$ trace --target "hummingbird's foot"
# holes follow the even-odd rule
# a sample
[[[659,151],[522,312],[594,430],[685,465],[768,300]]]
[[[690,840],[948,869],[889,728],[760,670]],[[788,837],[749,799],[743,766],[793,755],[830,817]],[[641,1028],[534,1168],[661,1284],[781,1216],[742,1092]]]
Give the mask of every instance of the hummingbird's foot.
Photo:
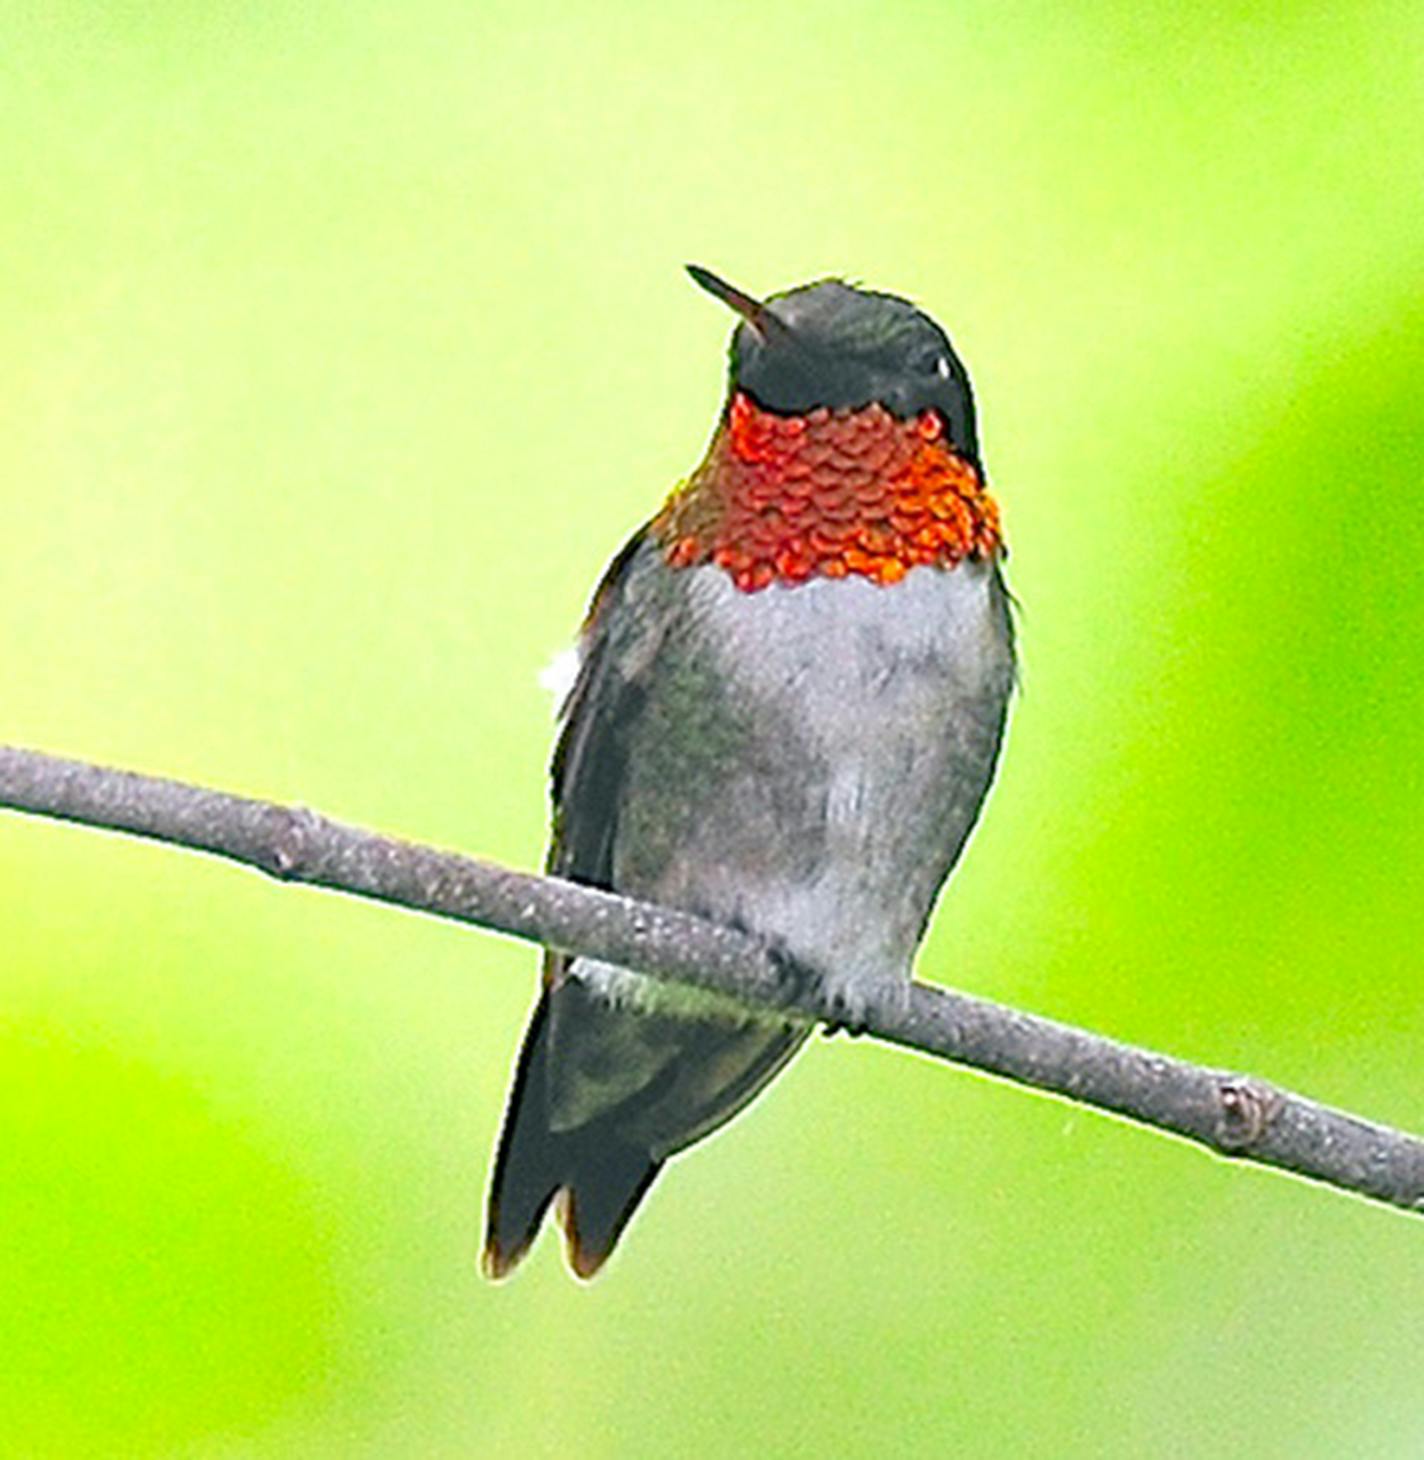
[[[865,1032],[864,1011],[848,987],[809,967],[783,948],[771,947],[770,953],[778,975],[784,1007],[789,1010],[798,1010],[807,1003],[815,1003],[823,1000],[829,1004],[831,1017],[823,1023],[822,1032],[827,1039],[842,1032],[851,1037],[858,1037]]]
[[[821,988],[829,1012],[823,1033],[828,1038],[842,1032],[855,1039],[871,1031],[871,1012],[876,1005],[898,1011],[903,1003],[909,1002],[909,980],[872,978],[822,977]]]
[[[827,1039],[841,1033],[856,1039],[869,1032],[871,1006],[877,1002],[884,1006],[886,999],[908,998],[908,980],[869,977],[841,972],[824,972],[810,967],[784,948],[771,947],[770,955],[776,969],[784,1008],[787,1012],[800,1013],[807,1003],[823,1007],[822,1032]]]
[[[819,976],[784,949],[773,946],[768,950],[776,972],[784,1007],[789,1010],[803,1003],[814,995],[819,986]]]
[[[842,1032],[852,1038],[858,1038],[867,1032],[869,1011],[865,986],[861,981],[832,976],[823,976],[820,981],[821,992],[825,1000],[829,1016],[824,1026],[824,1034],[828,1039]]]

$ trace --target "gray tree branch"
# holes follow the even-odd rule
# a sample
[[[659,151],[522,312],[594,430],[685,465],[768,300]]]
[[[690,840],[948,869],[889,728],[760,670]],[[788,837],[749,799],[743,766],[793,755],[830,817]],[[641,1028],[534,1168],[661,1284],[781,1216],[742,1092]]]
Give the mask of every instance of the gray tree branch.
[[[536,876],[344,825],[309,811],[19,749],[0,747],[0,807],[138,835],[243,862],[282,880],[307,883],[461,921],[712,991],[745,1009],[812,1021],[835,1022],[814,981],[797,976],[751,936],[692,916],[551,877]],[[890,979],[869,1001],[866,1034],[1065,1097],[1189,1139],[1219,1154],[1275,1167],[1414,1212],[1424,1212],[1424,1140],[1240,1075],[1207,1069],[946,989]]]

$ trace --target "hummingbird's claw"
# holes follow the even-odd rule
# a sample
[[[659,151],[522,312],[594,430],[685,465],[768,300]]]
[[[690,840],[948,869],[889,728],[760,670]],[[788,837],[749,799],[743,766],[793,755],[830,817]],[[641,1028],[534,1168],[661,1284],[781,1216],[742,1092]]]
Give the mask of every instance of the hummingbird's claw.
[[[830,1006],[835,1017],[827,1021],[823,1027],[823,1036],[828,1039],[842,1033],[851,1038],[861,1038],[869,1029],[862,1013],[857,1013],[852,1000],[846,998],[843,993],[838,991],[830,997]]]

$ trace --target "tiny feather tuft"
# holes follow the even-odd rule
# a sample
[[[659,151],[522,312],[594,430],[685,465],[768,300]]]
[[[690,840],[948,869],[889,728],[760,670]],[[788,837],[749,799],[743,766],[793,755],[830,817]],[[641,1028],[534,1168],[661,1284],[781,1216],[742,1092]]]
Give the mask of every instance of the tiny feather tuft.
[[[553,697],[558,705],[562,705],[572,691],[580,668],[581,658],[578,647],[568,646],[551,657],[538,673],[537,680],[539,686]]]

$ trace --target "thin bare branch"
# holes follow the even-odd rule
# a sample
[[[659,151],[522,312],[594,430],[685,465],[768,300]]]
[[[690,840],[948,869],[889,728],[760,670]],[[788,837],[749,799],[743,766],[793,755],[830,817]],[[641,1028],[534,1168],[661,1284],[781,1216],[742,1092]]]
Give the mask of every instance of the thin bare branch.
[[[0,807],[138,835],[239,861],[276,877],[370,898],[480,926],[712,991],[749,1010],[826,1023],[836,1019],[813,980],[798,976],[752,937],[695,917],[561,880],[514,871],[486,862],[350,827],[304,810],[19,749],[0,747]],[[1244,1076],[1206,1069],[960,993],[888,979],[869,1002],[866,1034],[1050,1092],[1192,1140],[1219,1154],[1275,1167],[1417,1213],[1424,1212],[1424,1140]]]

